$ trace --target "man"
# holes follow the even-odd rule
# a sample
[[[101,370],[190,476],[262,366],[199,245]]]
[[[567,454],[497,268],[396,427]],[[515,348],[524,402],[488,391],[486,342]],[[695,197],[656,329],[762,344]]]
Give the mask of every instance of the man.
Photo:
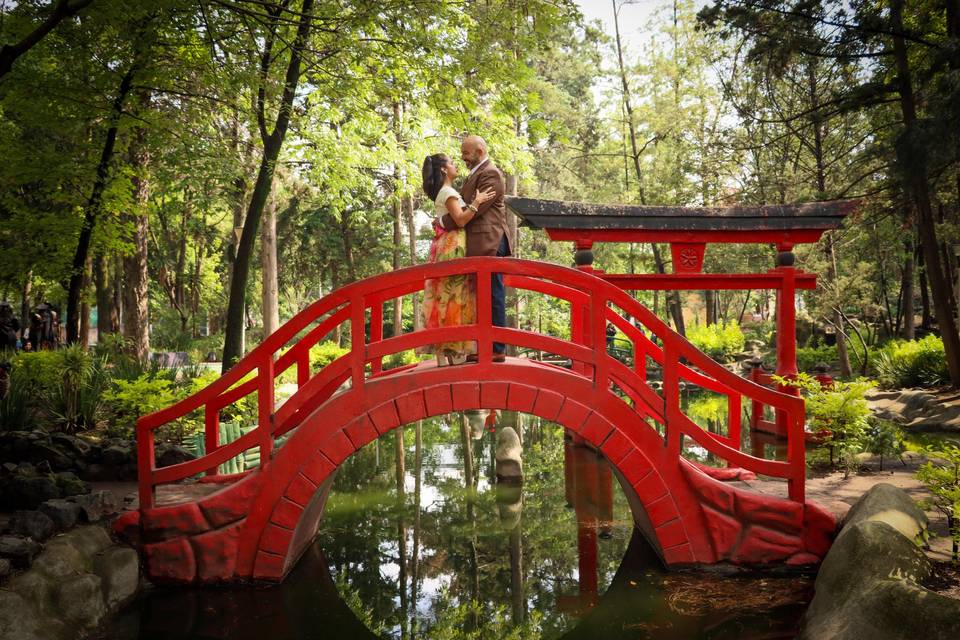
[[[504,201],[505,181],[503,174],[488,156],[486,143],[480,136],[470,135],[462,141],[461,150],[462,158],[470,172],[460,190],[464,202],[471,202],[477,192],[494,191],[495,197],[479,206],[470,222],[464,227],[466,235],[466,253],[467,257],[482,256],[492,256],[503,257],[512,255],[508,236]],[[502,274],[496,273],[491,275],[492,325],[499,327],[506,327],[505,292]],[[505,344],[493,343],[493,362],[503,362],[505,358]],[[458,227],[449,214],[444,214],[441,220],[443,227],[449,231]]]

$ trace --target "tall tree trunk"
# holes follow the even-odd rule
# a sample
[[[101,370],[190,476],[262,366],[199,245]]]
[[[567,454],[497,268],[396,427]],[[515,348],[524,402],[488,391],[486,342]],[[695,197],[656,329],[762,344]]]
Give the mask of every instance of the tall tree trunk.
[[[949,305],[950,293],[941,264],[938,241],[927,179],[927,172],[921,153],[908,154],[919,134],[917,130],[917,115],[904,32],[902,16],[903,0],[891,0],[891,23],[901,106],[905,128],[904,135],[909,145],[898,144],[899,161],[908,174],[908,187],[914,198],[919,216],[918,229],[938,324],[942,335],[951,382],[954,387],[960,386],[960,336],[955,318]]]
[[[904,261],[902,270],[901,289],[901,310],[902,323],[900,335],[903,339],[913,340],[915,336],[915,306],[914,297],[915,248],[912,234],[907,234],[904,240]]]
[[[278,289],[277,243],[276,238],[277,208],[276,198],[271,197],[265,207],[261,241],[263,335],[264,339],[279,328]]]
[[[99,216],[104,191],[107,185],[122,113],[127,96],[131,90],[134,77],[140,65],[135,60],[123,76],[108,119],[109,125],[96,172],[96,178],[86,205],[84,218],[73,259],[68,288],[66,320],[66,342],[70,344],[78,342],[80,335],[80,320],[79,315],[84,274],[94,227]]]
[[[149,357],[148,306],[149,297],[148,250],[149,224],[148,203],[150,194],[148,176],[149,154],[146,142],[146,130],[140,126],[135,132],[130,151],[130,162],[133,169],[133,211],[126,216],[133,226],[133,252],[123,257],[123,271],[124,275],[123,298],[122,331],[130,353],[139,363],[145,363]],[[146,107],[149,101],[149,94],[145,93],[141,95],[141,106]]]
[[[114,291],[116,284],[112,272],[109,256],[100,254],[94,259],[94,268],[96,295],[98,342],[101,336],[117,332],[119,328],[119,320],[114,302]]]
[[[705,308],[705,321],[706,325],[709,325],[717,323],[718,316],[717,309],[717,293],[713,290],[704,290]]]
[[[91,307],[89,299],[89,292],[92,282],[92,259],[88,258],[84,268],[84,272],[82,284],[82,289],[84,296],[81,303],[79,344],[85,349],[89,346],[90,332]]]
[[[258,117],[264,148],[256,181],[245,218],[232,273],[226,323],[222,369],[225,374],[243,355],[244,306],[249,270],[261,215],[271,188],[275,166],[281,150],[289,124],[294,100],[301,73],[302,58],[310,32],[314,0],[303,0],[295,39],[290,45],[290,59],[286,72],[283,90],[273,132],[268,134],[265,124],[263,98],[265,87],[261,87]],[[272,45],[265,49],[262,59],[268,71],[272,54]]]
[[[929,331],[932,326],[933,322],[931,311],[931,305],[927,282],[925,265],[922,251],[918,251],[917,254],[918,287],[920,292],[921,306],[921,328],[925,331]]]

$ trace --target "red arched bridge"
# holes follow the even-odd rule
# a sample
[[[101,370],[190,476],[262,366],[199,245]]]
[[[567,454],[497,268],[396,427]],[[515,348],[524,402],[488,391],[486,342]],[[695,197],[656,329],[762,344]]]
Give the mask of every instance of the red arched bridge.
[[[502,258],[470,258],[404,269],[351,284],[324,297],[293,318],[209,387],[169,408],[142,418],[138,425],[141,539],[148,573],[153,579],[185,583],[210,583],[245,579],[282,580],[315,536],[337,465],[363,446],[395,428],[420,419],[468,409],[496,409],[526,412],[558,423],[602,453],[615,468],[631,502],[636,521],[668,566],[728,562],[739,564],[815,564],[827,552],[835,526],[833,517],[805,499],[804,401],[758,384],[732,373],[695,348],[622,289],[590,273],[544,263]],[[474,325],[417,331],[388,338],[383,337],[383,305],[393,299],[421,292],[426,279],[469,273],[477,278],[479,321]],[[491,325],[490,272],[504,273],[507,285],[564,301],[571,311],[571,339]],[[187,462],[156,469],[153,442],[158,427],[202,410],[205,420],[206,455]],[[787,429],[786,460],[766,460],[741,451],[742,402],[771,406]],[[787,481],[787,498],[764,495],[719,481],[680,454],[693,443],[736,467]],[[478,363],[438,368],[433,361],[383,370],[385,357],[429,344],[474,339],[478,346]],[[726,434],[707,432],[681,411],[681,386],[697,386],[727,397],[729,422]],[[246,396],[256,397],[259,419],[256,428],[228,445],[218,442],[220,412]],[[195,501],[156,505],[156,487],[202,474],[211,475],[221,488]],[[316,372],[312,370],[309,349],[341,324],[350,329],[351,350]],[[569,369],[514,356],[492,362],[494,341],[561,356],[573,363]],[[605,329],[609,321],[633,342],[633,368],[607,354]],[[217,477],[217,467],[250,448],[259,448],[261,465],[247,474]],[[282,406],[275,407],[274,390],[279,375],[294,367],[298,389]],[[649,385],[646,363],[662,368],[662,386]],[[288,434],[281,447],[274,441]]]

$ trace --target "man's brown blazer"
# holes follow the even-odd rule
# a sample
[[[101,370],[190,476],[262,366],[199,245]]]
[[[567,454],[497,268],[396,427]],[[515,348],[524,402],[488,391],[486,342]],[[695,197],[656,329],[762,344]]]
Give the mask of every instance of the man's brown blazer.
[[[476,171],[467,178],[460,190],[464,201],[468,206],[477,192],[491,190],[495,192],[495,197],[481,205],[471,221],[465,225],[466,241],[466,253],[467,257],[480,256],[496,256],[502,237],[507,234],[508,239],[504,200],[505,184],[504,175],[488,157],[483,162]],[[443,227],[449,231],[458,227],[449,214],[443,214],[442,219]],[[513,254],[509,244],[507,255]]]

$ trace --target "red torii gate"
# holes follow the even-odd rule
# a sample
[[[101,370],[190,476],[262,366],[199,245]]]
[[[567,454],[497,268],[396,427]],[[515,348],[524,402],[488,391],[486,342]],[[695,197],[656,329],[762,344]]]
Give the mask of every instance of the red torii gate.
[[[816,289],[816,275],[796,268],[792,249],[796,244],[817,242],[824,232],[838,228],[846,216],[858,206],[858,200],[847,200],[777,205],[702,207],[591,204],[509,196],[506,204],[528,227],[545,231],[551,240],[574,242],[574,264],[578,269],[591,273],[626,290],[741,290],[770,289],[776,291],[776,376],[789,377],[798,374],[796,359],[796,289]],[[669,243],[674,273],[656,274],[612,274],[593,268],[593,245],[600,242]],[[733,243],[773,244],[776,249],[775,266],[765,273],[706,273],[702,271],[708,243],[727,244]],[[754,427],[782,436],[788,431],[781,412],[775,424],[762,420],[763,406],[755,403],[751,414]],[[771,377],[758,368],[750,374],[753,381],[770,386]],[[573,336],[582,331],[584,319],[573,316]],[[798,394],[795,388],[781,387],[782,392]]]

